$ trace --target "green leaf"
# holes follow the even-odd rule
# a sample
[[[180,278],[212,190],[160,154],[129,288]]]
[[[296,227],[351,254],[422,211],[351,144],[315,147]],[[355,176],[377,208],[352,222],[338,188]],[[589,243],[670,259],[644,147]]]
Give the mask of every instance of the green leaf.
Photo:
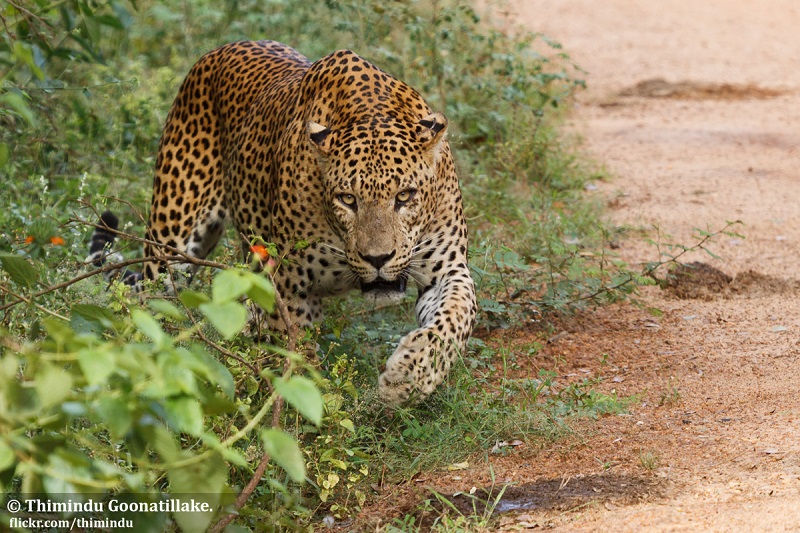
[[[298,482],[302,482],[305,478],[305,466],[302,454],[296,440],[288,434],[282,431],[274,429],[266,429],[261,431],[261,437],[265,450],[277,464],[285,470],[293,481]]]
[[[196,397],[198,393],[196,371],[181,357],[180,353],[192,354],[181,349],[164,351],[157,356],[157,365],[160,372],[160,379],[154,379],[143,389],[142,393],[154,398],[187,395]]]
[[[91,304],[77,304],[72,306],[72,312],[70,316],[70,327],[77,333],[91,333],[100,334],[107,328],[113,328],[116,318],[111,310]]]
[[[83,18],[87,32],[89,36],[89,39],[92,45],[97,45],[100,35],[97,22],[93,16],[92,12],[87,12],[88,10],[81,10],[84,11]]]
[[[206,433],[203,437],[203,441],[205,445],[221,454],[226,461],[240,467],[248,467],[248,462],[242,453],[236,449],[224,446],[213,433]]]
[[[327,457],[319,461],[321,462],[326,462],[331,464],[338,469],[346,471],[348,467],[347,463],[341,460],[334,457]]]
[[[0,264],[3,270],[7,272],[13,281],[18,285],[30,288],[38,282],[39,274],[36,268],[23,258],[17,255],[6,253],[0,253]]]
[[[47,364],[42,366],[36,374],[34,385],[41,403],[41,408],[47,408],[60,403],[68,397],[71,393],[73,381],[71,375],[62,368]]]
[[[106,397],[97,400],[94,406],[94,410],[101,418],[110,431],[113,437],[117,439],[124,437],[131,427],[133,422],[132,414],[128,407],[127,401],[122,398],[116,397]]]
[[[197,362],[193,367],[194,371],[203,376],[210,382],[220,387],[227,397],[233,398],[235,394],[235,383],[233,377],[227,367],[206,351],[202,345],[198,344],[193,344],[188,351],[179,350],[179,355]]]
[[[252,273],[252,277],[251,279],[252,285],[247,294],[253,301],[267,311],[271,313],[274,309],[275,299],[275,293],[273,285],[270,280],[263,275]]]
[[[13,51],[13,55],[17,61],[24,64],[29,67],[38,80],[42,80],[45,78],[44,73],[36,63],[31,45],[23,40],[17,40],[14,44]],[[20,96],[16,93],[6,93],[9,95]],[[33,126],[34,122],[25,117]],[[14,106],[12,103],[12,109]]]
[[[10,388],[12,384],[16,382],[16,376],[19,369],[18,367],[19,363],[17,357],[10,352],[6,352],[3,355],[0,351],[0,391],[5,391],[6,388]]]
[[[71,307],[73,314],[77,314],[86,319],[92,321],[113,323],[117,318],[111,309],[90,304],[76,304]]]
[[[51,453],[47,458],[47,471],[42,477],[43,486],[48,493],[56,495],[61,498],[76,499],[75,495],[85,492],[95,481],[89,467],[89,462],[87,457],[80,455],[76,452],[72,452],[62,448],[55,453]]]
[[[147,313],[139,309],[135,309],[131,311],[131,318],[139,331],[151,339],[156,344],[159,346],[164,346],[169,344],[170,339],[164,332],[158,322],[151,316]]]
[[[86,408],[85,404],[79,401],[66,401],[61,404],[61,411],[65,414],[70,417],[78,417],[86,415]]]
[[[230,301],[225,303],[207,303],[199,306],[201,311],[226,340],[230,340],[234,337],[241,331],[245,324],[247,319],[247,313],[245,307],[237,302]]]
[[[147,443],[161,458],[165,462],[170,462],[177,461],[181,453],[179,446],[173,434],[161,424],[152,424],[152,425],[141,427],[142,431],[142,436],[146,438]]]
[[[186,318],[183,312],[170,302],[166,300],[158,299],[153,299],[148,301],[148,305],[154,312],[163,314],[165,316],[177,320],[183,320]]]
[[[212,454],[206,460],[194,463],[182,468],[167,469],[167,477],[170,482],[170,494],[190,494],[195,502],[208,502],[212,510],[208,512],[178,512],[174,513],[175,520],[182,531],[191,532],[205,531],[210,523],[219,505],[221,493],[225,488],[225,484],[227,477],[227,467],[221,456],[217,454]],[[184,452],[187,457],[192,457]]]
[[[0,473],[12,467],[16,462],[16,456],[12,448],[2,439],[0,439]]]
[[[8,163],[10,159],[10,150],[7,143],[0,143],[0,168],[4,167]]]
[[[164,406],[167,416],[170,421],[177,429],[181,431],[197,437],[201,436],[203,431],[203,415],[201,406],[197,399],[190,397],[169,398],[164,402]]]
[[[300,376],[291,376],[287,382],[281,379],[274,380],[273,384],[277,393],[309,420],[316,425],[321,424],[324,403],[321,393],[310,379]]]
[[[48,334],[48,340],[56,345],[55,350],[61,351],[66,344],[74,339],[76,335],[76,333],[71,327],[60,320],[53,317],[49,317],[42,321],[42,324]]]
[[[113,373],[116,367],[116,358],[112,352],[92,349],[83,349],[78,354],[78,361],[82,372],[90,385],[97,385],[105,382],[109,376]]]
[[[195,308],[199,306],[204,303],[211,302],[210,298],[205,294],[190,290],[186,290],[181,292],[179,296],[180,301],[188,308]]]
[[[3,104],[9,107],[29,124],[36,127],[37,123],[36,116],[28,105],[24,98],[19,93],[13,92],[8,92],[0,96],[0,104]]]
[[[212,290],[212,298],[215,303],[221,303],[233,301],[246,294],[251,287],[251,282],[246,272],[230,269],[220,272],[214,279]]]
[[[101,15],[93,17],[98,23],[118,29],[123,30],[125,28],[121,20],[117,17],[109,15]]]

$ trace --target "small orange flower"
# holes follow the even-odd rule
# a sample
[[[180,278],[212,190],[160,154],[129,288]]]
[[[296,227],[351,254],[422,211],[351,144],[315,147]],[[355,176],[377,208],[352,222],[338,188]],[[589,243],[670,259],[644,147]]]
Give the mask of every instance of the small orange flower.
[[[50,238],[50,243],[53,245],[57,246],[61,246],[65,244],[65,243],[64,239],[59,236],[55,236]]]
[[[35,240],[34,236],[30,235],[25,238],[25,244],[29,244],[33,242]]]
[[[261,245],[254,245],[249,248],[251,252],[259,257],[261,261],[266,261],[269,255],[265,246]]]

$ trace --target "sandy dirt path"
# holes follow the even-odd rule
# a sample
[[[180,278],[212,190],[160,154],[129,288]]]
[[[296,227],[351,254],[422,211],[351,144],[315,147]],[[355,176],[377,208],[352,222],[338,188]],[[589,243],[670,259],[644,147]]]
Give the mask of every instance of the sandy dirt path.
[[[502,519],[503,528],[539,527],[591,531],[800,531],[800,292],[798,288],[800,249],[800,4],[795,0],[667,0],[516,0],[509,3],[513,21],[559,41],[586,73],[589,89],[580,96],[571,120],[589,152],[614,178],[597,186],[609,200],[613,222],[635,228],[659,227],[671,242],[692,243],[693,227],[719,229],[729,220],[741,220],[744,239],[722,236],[712,246],[721,259],[693,256],[729,274],[755,282],[725,295],[706,295],[706,299],[681,299],[651,289],[643,297],[665,313],[657,319],[626,306],[605,309],[571,329],[550,348],[576,369],[614,380],[620,394],[644,393],[644,399],[627,417],[602,419],[586,443],[540,454],[536,460],[542,476],[565,481],[559,490],[583,480],[607,477],[641,492],[632,498],[602,498],[554,512],[530,510]],[[632,264],[655,259],[657,253],[633,233],[622,244],[620,255]],[[589,487],[599,493],[623,494],[609,483]],[[607,354],[606,366],[598,367],[599,354]],[[653,483],[635,484],[633,478]]]

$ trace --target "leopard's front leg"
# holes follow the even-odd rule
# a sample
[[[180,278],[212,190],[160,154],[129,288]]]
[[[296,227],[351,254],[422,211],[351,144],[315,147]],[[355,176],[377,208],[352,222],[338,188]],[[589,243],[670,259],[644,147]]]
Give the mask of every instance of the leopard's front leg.
[[[477,309],[474,286],[465,259],[436,283],[422,290],[416,306],[416,313],[419,327],[403,337],[393,354],[387,361],[385,370],[379,377],[379,394],[387,403],[398,405],[410,399],[421,400],[427,398],[445,378],[455,360],[464,349],[472,330]]]

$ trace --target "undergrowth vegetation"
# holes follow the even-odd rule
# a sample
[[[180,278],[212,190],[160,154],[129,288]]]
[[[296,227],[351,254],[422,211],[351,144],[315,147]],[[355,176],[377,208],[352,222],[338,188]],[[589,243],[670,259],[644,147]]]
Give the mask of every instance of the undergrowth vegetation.
[[[271,310],[280,299],[266,277],[248,273],[247,265],[219,272],[207,267],[179,298],[141,300],[124,286],[83,274],[91,223],[107,204],[125,216],[125,233],[142,236],[160,130],[180,81],[195,60],[211,48],[239,39],[273,39],[287,43],[314,60],[338,48],[349,48],[421,91],[433,108],[447,114],[471,232],[471,264],[479,292],[481,332],[507,326],[544,327],[546,316],[627,298],[649,278],[626,268],[607,249],[614,237],[599,220],[599,207],[584,191],[594,176],[557,131],[565,105],[582,84],[579,71],[558,46],[541,35],[493,30],[508,21],[483,20],[470,4],[456,0],[375,2],[339,0],[302,4],[291,0],[162,2],[158,1],[19,0],[0,5],[0,176],[0,264],[0,494],[45,493],[51,498],[156,501],[162,493],[193,495],[214,509],[204,513],[138,513],[136,531],[223,529],[233,517],[238,528],[313,528],[354,517],[378,488],[410,478],[416,473],[480,458],[501,440],[518,438],[537,445],[566,432],[569,416],[598,416],[625,408],[625,400],[597,392],[594,382],[563,384],[555,372],[509,372],[514,356],[477,337],[445,386],[424,404],[392,411],[380,405],[374,390],[379,368],[413,322],[413,298],[397,309],[366,310],[359,298],[331,301],[325,323],[299,340],[303,346],[318,346],[319,365],[296,355],[293,341],[275,346],[243,332],[248,315],[242,296]],[[238,240],[231,234],[211,259],[227,265],[237,264]],[[123,239],[119,248],[130,261],[142,255],[139,242]]]

